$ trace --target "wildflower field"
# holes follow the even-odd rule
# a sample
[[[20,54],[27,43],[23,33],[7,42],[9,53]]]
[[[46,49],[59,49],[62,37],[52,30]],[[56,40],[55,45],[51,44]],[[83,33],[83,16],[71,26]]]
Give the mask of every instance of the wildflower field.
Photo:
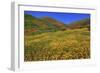
[[[54,60],[64,60],[79,59],[86,59],[90,58],[90,30],[89,32],[87,28],[81,28],[79,29],[70,29],[62,31],[49,32],[45,32],[40,34],[34,35],[25,35],[24,38],[24,60],[27,61],[39,61]]]

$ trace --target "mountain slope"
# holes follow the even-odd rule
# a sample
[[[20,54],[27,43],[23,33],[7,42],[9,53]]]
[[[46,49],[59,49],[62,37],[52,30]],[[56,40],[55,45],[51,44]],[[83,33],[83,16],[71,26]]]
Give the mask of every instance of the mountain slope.
[[[58,27],[58,28],[66,25],[63,24],[65,23],[62,23],[52,18],[45,16],[46,17],[42,17],[41,19],[48,23],[50,23],[56,27]]]
[[[86,18],[87,19],[84,19],[77,21],[74,22],[69,24],[68,27],[68,28],[72,29],[81,28],[90,28],[90,19]]]
[[[25,27],[24,25],[25,31],[26,32],[28,33],[32,31],[33,32],[38,32],[36,31],[41,32],[44,31],[42,32],[47,31],[54,31],[59,30],[66,27],[65,26],[63,23],[62,23],[54,19],[49,17],[37,18],[31,15],[25,14],[24,17],[24,23]]]
[[[35,34],[39,33],[48,32],[59,31],[57,30],[63,31],[67,29],[75,29],[86,28],[90,29],[90,19],[84,19],[77,21],[74,22],[69,24],[65,24],[52,18],[46,16],[39,18],[37,18],[33,16],[28,14],[24,14],[24,24],[25,34],[33,34],[37,33]]]

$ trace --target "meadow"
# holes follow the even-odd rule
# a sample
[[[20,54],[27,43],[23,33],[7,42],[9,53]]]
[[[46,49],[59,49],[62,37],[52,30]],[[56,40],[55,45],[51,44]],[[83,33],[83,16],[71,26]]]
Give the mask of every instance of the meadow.
[[[86,28],[82,28],[78,29],[70,29],[62,31],[61,30],[52,32],[45,32],[40,34],[32,35],[25,35],[24,38],[24,60],[27,61],[39,61],[54,60],[64,60],[79,59],[86,59],[90,58],[90,31]]]

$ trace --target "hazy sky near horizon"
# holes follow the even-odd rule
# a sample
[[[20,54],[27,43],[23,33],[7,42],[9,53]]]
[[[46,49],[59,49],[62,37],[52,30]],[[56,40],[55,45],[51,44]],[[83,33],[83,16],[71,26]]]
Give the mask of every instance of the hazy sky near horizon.
[[[90,14],[80,13],[70,13],[56,12],[49,12],[35,11],[24,11],[24,14],[28,14],[34,16],[38,18],[41,18],[46,16],[57,20],[58,21],[63,22],[61,23],[67,24],[80,20],[88,18],[90,18]]]

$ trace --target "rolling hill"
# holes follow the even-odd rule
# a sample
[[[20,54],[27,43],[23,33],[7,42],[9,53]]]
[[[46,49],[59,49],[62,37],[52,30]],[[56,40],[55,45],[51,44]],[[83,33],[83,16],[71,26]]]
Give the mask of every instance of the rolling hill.
[[[87,19],[84,19],[70,23],[68,26],[68,28],[72,29],[81,28],[88,28],[89,30],[90,26],[90,19],[86,18]]]
[[[46,16],[39,18],[37,18],[31,15],[27,14],[25,14],[24,17],[24,22],[25,34],[36,34],[44,32],[53,32],[51,31],[55,32],[54,31],[62,30],[73,29],[86,28],[90,29],[90,19],[86,18],[88,19],[83,19],[69,24],[65,24],[61,22],[54,19],[55,18],[51,18],[47,16]]]

